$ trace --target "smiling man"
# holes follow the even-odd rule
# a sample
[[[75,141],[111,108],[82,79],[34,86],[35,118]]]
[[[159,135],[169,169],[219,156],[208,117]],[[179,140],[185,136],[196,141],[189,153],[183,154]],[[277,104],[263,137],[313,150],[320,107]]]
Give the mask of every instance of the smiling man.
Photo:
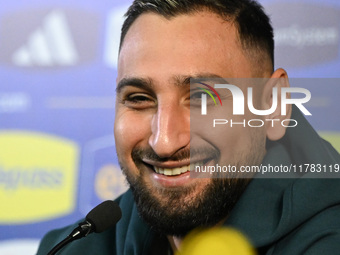
[[[288,104],[282,112],[280,98],[275,110],[265,116],[256,116],[264,124],[259,127],[237,125],[229,129],[219,126],[211,132],[211,118],[222,115],[234,118],[234,123],[241,123],[255,118],[254,113],[248,110],[241,116],[232,116],[233,99],[228,93],[221,93],[221,108],[208,105],[209,115],[206,119],[200,115],[201,98],[197,99],[195,89],[204,79],[204,86],[219,79],[237,82],[240,90],[246,93],[250,81],[261,78],[253,88],[253,104],[256,109],[269,109],[273,102],[272,90],[278,89],[278,99],[281,95],[280,89],[289,87],[288,77],[283,69],[273,70],[273,33],[269,19],[256,1],[248,0],[136,0],[129,9],[122,30],[118,67],[116,111],[114,131],[118,158],[122,169],[130,185],[130,190],[116,200],[122,208],[123,217],[116,227],[99,235],[93,235],[84,240],[75,242],[64,250],[65,254],[145,254],[170,254],[179,249],[183,238],[192,230],[198,227],[209,227],[220,225],[230,226],[238,229],[247,235],[260,254],[330,254],[339,248],[339,201],[340,187],[338,179],[310,179],[291,174],[286,178],[260,179],[250,174],[232,173],[212,178],[203,178],[191,175],[196,166],[231,165],[240,170],[242,166],[270,165],[274,166],[315,162],[321,162],[335,165],[339,163],[339,154],[315,133],[297,109]],[[38,254],[42,254],[70,231],[70,227],[49,233],[43,241]],[[287,125],[276,125],[264,119],[280,121],[293,118],[298,120],[299,125],[287,131]],[[320,202],[315,202],[315,196],[320,197]]]
[[[244,179],[227,180],[207,178],[191,178],[189,173],[193,168],[193,164],[204,160],[209,150],[218,155],[223,162],[247,165],[259,165],[264,157],[266,136],[265,129],[257,129],[255,134],[252,129],[235,129],[226,133],[217,141],[206,141],[190,127],[190,105],[191,95],[190,78],[223,77],[270,77],[272,73],[272,59],[267,51],[257,53],[253,47],[245,44],[243,48],[234,16],[223,17],[199,5],[188,6],[184,1],[181,6],[176,7],[177,14],[169,12],[161,15],[152,11],[155,7],[150,3],[146,7],[149,11],[136,18],[137,11],[131,8],[128,18],[124,26],[118,66],[116,115],[115,124],[115,132],[117,151],[120,164],[132,188],[139,211],[145,220],[160,232],[182,237],[194,227],[214,225],[225,218],[244,189],[248,180]],[[255,67],[257,62],[256,55],[266,59],[261,61],[262,68]],[[172,1],[159,2],[160,6],[177,5]],[[282,69],[275,72],[274,76],[286,76]],[[234,8],[233,13],[244,4],[238,2]],[[267,31],[268,37],[261,40],[272,40],[271,31]],[[189,13],[180,15],[181,8]],[[136,19],[128,28],[131,19]],[[193,151],[202,151],[194,156]],[[237,162],[229,162],[233,157]],[[139,123],[137,127],[130,123]],[[262,21],[255,25],[260,27]],[[227,143],[233,146],[225,147]]]

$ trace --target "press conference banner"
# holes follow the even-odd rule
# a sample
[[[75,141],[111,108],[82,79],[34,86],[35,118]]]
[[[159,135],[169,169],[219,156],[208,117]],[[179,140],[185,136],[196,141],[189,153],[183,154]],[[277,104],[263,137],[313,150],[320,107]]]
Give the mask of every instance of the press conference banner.
[[[79,1],[37,1],[0,1],[0,212],[0,255],[35,254],[40,239],[49,230],[67,225],[85,216],[89,210],[104,200],[116,198],[127,189],[117,161],[113,131],[115,96],[115,83],[117,71],[118,46],[123,15],[132,1],[125,0]],[[324,86],[314,83],[306,86],[313,96],[307,107],[314,113],[309,120],[315,128],[339,150],[340,140],[340,110],[338,98],[340,87],[337,82],[340,75],[340,2],[336,0],[291,1],[285,0],[263,0],[266,11],[272,17],[276,43],[275,68],[284,67],[292,78],[325,78],[333,80]]]

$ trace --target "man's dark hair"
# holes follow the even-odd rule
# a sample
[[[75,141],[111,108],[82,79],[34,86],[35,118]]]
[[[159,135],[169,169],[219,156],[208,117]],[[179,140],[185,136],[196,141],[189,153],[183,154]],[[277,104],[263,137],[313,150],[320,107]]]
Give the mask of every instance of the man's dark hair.
[[[265,13],[262,6],[256,0],[135,0],[130,7],[125,15],[126,19],[122,27],[120,43],[120,49],[122,45],[127,32],[133,23],[141,14],[151,12],[161,15],[169,19],[182,14],[191,14],[206,10],[217,14],[226,20],[234,23],[239,35],[239,39],[243,49],[248,52],[249,56],[255,60],[259,65],[263,60],[263,54],[267,55],[271,61],[272,68],[274,63],[274,48],[273,29],[271,25],[269,17]]]

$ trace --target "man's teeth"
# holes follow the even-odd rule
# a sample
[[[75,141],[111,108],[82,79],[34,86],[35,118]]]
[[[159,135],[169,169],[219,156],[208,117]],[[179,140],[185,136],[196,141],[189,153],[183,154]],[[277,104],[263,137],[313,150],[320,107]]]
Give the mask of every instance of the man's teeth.
[[[196,166],[200,166],[204,164],[202,162],[198,162],[198,163],[191,164],[186,166],[175,168],[162,168],[154,166],[154,169],[156,173],[161,174],[168,176],[179,175],[183,173],[185,173],[194,169],[195,169]]]

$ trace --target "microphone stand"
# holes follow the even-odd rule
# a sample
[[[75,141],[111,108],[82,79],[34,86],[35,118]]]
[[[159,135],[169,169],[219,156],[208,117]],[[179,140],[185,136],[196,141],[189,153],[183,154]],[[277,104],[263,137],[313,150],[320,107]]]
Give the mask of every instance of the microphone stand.
[[[72,231],[68,236],[56,245],[53,248],[47,255],[54,255],[61,249],[69,243],[80,238],[85,237],[92,232],[92,226],[90,222],[86,221],[78,224],[80,225]]]

